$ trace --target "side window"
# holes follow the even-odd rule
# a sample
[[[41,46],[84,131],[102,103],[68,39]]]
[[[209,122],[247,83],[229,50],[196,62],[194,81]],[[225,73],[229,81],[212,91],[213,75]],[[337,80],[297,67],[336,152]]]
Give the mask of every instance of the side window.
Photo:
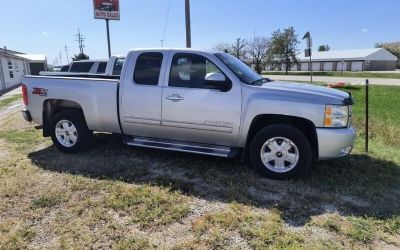
[[[10,78],[14,78],[14,72],[13,65],[11,61],[8,61],[8,66],[9,76]]]
[[[113,69],[113,73],[111,74],[116,75],[121,75],[122,68],[125,60],[124,58],[120,58],[116,59]]]
[[[88,73],[93,65],[95,63],[93,62],[75,62],[71,64],[70,72],[79,73]]]
[[[176,87],[199,88],[214,88],[206,85],[205,78],[207,74],[212,73],[221,73],[217,66],[210,61],[206,58],[202,56],[194,54],[186,53],[178,53],[173,56],[172,62],[169,82],[169,86]]]
[[[137,59],[135,68],[134,73],[134,81],[136,84],[147,85],[158,85],[161,68],[163,58],[163,54],[158,52],[149,52],[147,53],[142,53]]]
[[[105,62],[100,62],[98,66],[97,73],[100,74],[104,74],[106,69],[107,63]]]

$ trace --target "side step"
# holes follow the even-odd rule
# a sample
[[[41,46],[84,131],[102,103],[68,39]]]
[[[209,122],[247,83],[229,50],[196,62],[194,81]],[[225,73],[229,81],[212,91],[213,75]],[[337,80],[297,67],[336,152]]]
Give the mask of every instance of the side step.
[[[235,148],[229,148],[231,147],[213,145],[193,143],[188,142],[158,139],[142,137],[124,137],[124,143],[130,146],[136,146],[141,147],[161,149],[175,151],[192,153],[206,155],[221,157],[229,158],[233,158],[238,154],[239,150]]]

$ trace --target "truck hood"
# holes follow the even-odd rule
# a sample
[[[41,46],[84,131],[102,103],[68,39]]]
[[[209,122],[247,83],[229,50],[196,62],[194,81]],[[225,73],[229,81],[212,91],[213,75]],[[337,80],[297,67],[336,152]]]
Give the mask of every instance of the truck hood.
[[[324,99],[329,102],[335,100],[333,104],[337,103],[346,104],[352,104],[352,99],[348,92],[346,92],[334,89],[321,86],[318,86],[310,84],[290,82],[269,82],[260,86],[260,88],[273,90],[278,91],[286,92],[288,94],[292,94],[299,95],[305,98],[310,97],[308,98],[314,99],[311,97],[318,97]]]

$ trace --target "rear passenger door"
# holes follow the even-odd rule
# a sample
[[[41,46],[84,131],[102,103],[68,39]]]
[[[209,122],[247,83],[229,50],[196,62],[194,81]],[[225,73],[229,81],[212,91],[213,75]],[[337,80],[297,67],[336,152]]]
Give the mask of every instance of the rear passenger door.
[[[124,69],[125,74],[121,78],[121,91],[122,95],[120,103],[121,105],[121,123],[124,133],[130,135],[161,138],[161,106],[162,84],[164,76],[165,63],[168,53],[163,51],[158,52],[144,52],[130,57],[131,61],[126,63],[128,65],[134,65],[133,73],[127,74],[133,70]]]

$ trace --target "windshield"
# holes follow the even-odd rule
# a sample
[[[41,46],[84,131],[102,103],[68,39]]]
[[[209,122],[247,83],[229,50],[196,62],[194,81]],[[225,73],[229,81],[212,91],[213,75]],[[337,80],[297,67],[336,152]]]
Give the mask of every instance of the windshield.
[[[263,78],[254,71],[248,66],[240,60],[237,58],[229,54],[225,53],[216,53],[215,56],[223,62],[243,83],[249,84],[253,84],[261,81]]]

